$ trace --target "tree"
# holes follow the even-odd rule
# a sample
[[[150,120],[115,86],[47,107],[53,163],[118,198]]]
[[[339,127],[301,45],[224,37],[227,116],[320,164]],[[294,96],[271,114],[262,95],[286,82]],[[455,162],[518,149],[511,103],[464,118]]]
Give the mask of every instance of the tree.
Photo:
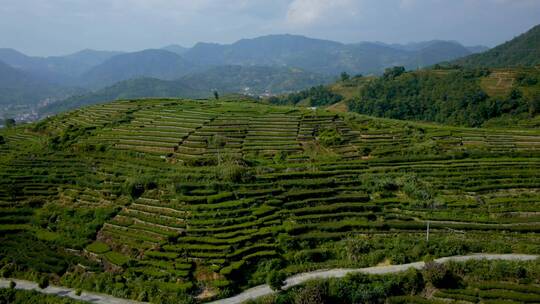
[[[10,128],[15,126],[16,125],[16,121],[12,118],[7,118],[5,119],[4,120],[4,124],[6,128]]]
[[[214,89],[213,94],[215,99],[218,100],[219,100],[219,95],[216,89],[215,91]]]
[[[285,282],[286,276],[283,272],[279,271],[273,271],[268,274],[267,279],[267,283],[271,288],[272,289],[278,291],[282,288]]]
[[[0,135],[0,145],[2,145],[6,143],[5,138],[4,137]]]
[[[397,67],[387,68],[385,71],[383,75],[383,78],[386,79],[392,79],[397,77],[406,72],[405,67],[401,66],[395,66]]]
[[[342,81],[346,81],[350,79],[350,75],[346,72],[342,72],[340,76],[341,80]]]

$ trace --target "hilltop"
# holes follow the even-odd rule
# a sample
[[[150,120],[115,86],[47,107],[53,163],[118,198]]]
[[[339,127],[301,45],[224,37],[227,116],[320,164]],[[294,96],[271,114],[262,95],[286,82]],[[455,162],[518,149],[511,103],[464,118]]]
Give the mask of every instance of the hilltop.
[[[540,25],[537,25],[528,31],[511,40],[483,53],[471,55],[467,57],[453,61],[452,64],[468,67],[497,67],[501,68],[505,67],[530,66],[540,65]]]
[[[269,275],[278,272],[289,274],[321,268],[373,266],[382,263],[398,264],[444,256],[481,252],[538,253],[540,182],[540,134],[537,129],[514,130],[452,127],[369,117],[351,113],[336,113],[299,107],[266,105],[238,98],[229,101],[164,99],[128,100],[96,105],[51,117],[37,123],[0,130],[0,268],[4,276],[41,280],[46,277],[58,284],[145,301],[194,303],[196,295],[202,300],[226,296],[251,286],[264,283]],[[430,221],[429,243],[425,241],[426,220]]]

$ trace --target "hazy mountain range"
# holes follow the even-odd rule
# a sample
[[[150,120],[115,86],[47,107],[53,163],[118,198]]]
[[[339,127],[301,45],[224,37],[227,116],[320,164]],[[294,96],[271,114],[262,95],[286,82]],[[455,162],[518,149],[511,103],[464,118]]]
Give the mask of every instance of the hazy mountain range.
[[[39,57],[28,56],[12,49],[0,49],[0,79],[10,79],[9,83],[0,84],[0,116],[21,113],[21,108],[14,105],[24,105],[22,112],[36,108],[37,104],[51,103],[70,95],[79,96],[107,96],[112,99],[126,96],[146,96],[172,94],[184,96],[202,96],[215,89],[221,92],[246,92],[251,94],[282,93],[301,89],[330,81],[343,71],[353,74],[379,74],[387,67],[399,65],[412,69],[424,67],[443,61],[448,61],[488,49],[484,47],[466,47],[456,42],[436,40],[403,45],[368,42],[349,44],[294,35],[271,35],[250,39],[243,39],[231,44],[199,43],[190,48],[175,45],[135,52],[124,52],[85,50],[67,56]],[[160,90],[150,88],[158,82]],[[178,85],[173,91],[163,88]],[[142,78],[134,83],[125,81]],[[130,92],[119,90],[129,87]],[[114,91],[119,94],[109,94]]]

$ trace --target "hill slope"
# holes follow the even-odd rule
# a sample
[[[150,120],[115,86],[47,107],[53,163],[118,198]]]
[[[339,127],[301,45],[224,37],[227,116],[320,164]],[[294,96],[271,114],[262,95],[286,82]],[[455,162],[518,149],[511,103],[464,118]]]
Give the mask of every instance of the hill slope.
[[[538,252],[540,161],[540,133],[536,130],[500,130],[457,128],[373,118],[349,113],[341,114],[296,107],[278,107],[243,101],[222,102],[156,99],[100,104],[49,118],[39,123],[1,130],[0,162],[0,267],[4,275],[23,277],[36,273],[68,286],[156,302],[179,302],[200,295],[203,299],[218,297],[265,282],[269,273],[280,271],[290,274],[313,269],[340,267],[360,267],[390,262],[396,264],[442,256],[480,252]],[[429,243],[424,241],[427,219],[430,223]]]
[[[509,41],[481,54],[475,54],[455,61],[452,63],[468,67],[504,67],[527,66],[534,66],[540,64],[540,25],[537,25],[525,33]]]

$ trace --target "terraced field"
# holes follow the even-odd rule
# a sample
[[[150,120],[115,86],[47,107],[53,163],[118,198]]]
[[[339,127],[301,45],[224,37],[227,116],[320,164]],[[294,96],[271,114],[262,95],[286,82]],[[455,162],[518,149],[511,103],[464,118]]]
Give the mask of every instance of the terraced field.
[[[373,118],[359,115],[301,108],[269,106],[246,101],[230,102],[174,100],[118,101],[87,108],[49,118],[39,123],[0,131],[7,141],[0,149],[0,240],[25,244],[43,244],[72,259],[50,278],[65,285],[146,301],[163,302],[165,297],[177,300],[185,296],[205,301],[229,295],[233,292],[265,282],[268,273],[280,270],[289,274],[329,267],[363,267],[386,263],[400,264],[435,257],[479,252],[540,254],[540,130],[469,129]],[[45,275],[44,267],[2,248],[0,252],[1,268],[12,275],[34,278]]]

